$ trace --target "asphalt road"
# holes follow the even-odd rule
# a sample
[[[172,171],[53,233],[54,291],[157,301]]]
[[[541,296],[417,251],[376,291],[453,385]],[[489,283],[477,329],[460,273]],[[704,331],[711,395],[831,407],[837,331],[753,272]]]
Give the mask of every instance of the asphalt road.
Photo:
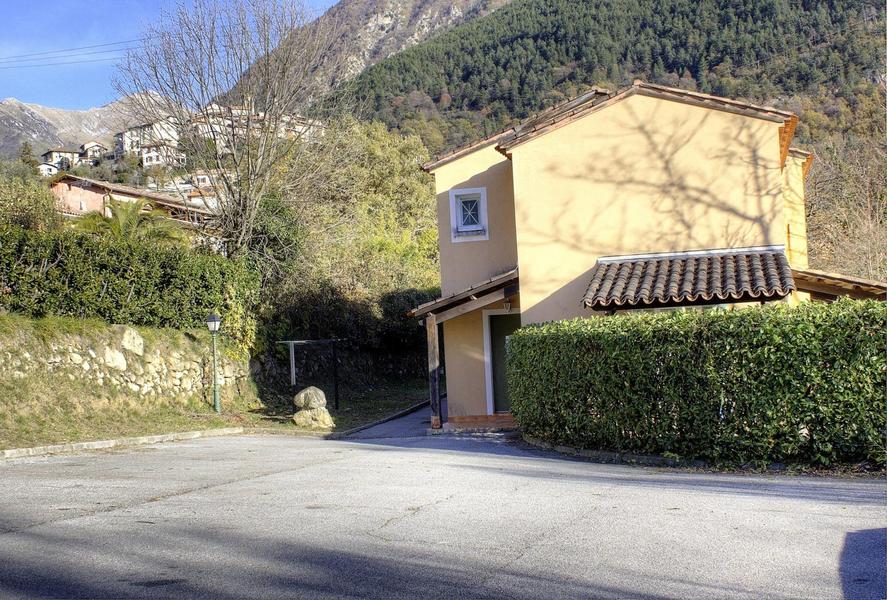
[[[577,462],[505,441],[441,438],[333,441],[275,436],[241,436],[172,443],[135,450],[0,462],[0,597],[362,598],[591,598],[595,597],[700,598],[884,598],[887,484],[883,481],[716,475]]]

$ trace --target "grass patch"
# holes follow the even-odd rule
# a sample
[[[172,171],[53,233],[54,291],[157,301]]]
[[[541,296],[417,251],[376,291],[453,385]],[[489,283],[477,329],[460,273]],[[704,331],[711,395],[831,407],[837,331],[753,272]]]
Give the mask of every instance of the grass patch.
[[[61,443],[109,439],[229,426],[234,422],[231,415],[217,416],[206,403],[199,399],[182,399],[176,404],[134,397],[114,388],[97,388],[82,381],[71,380],[63,376],[49,378],[29,375],[24,378],[0,382],[0,449],[24,447]]]
[[[53,339],[60,335],[87,335],[104,333],[108,328],[108,324],[96,318],[82,319],[69,317],[49,316],[37,319],[33,319],[17,314],[10,313],[8,314],[0,314],[0,336],[9,337],[18,334],[27,334],[33,336],[45,342]]]

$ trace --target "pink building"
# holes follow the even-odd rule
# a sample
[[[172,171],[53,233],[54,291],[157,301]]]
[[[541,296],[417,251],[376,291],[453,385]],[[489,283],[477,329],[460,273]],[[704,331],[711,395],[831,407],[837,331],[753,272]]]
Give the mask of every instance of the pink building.
[[[170,218],[194,225],[202,224],[211,217],[212,212],[196,202],[138,188],[80,177],[68,174],[62,177],[51,185],[51,191],[58,200],[58,209],[63,215],[74,217],[83,215],[90,212],[99,212],[107,214],[107,207],[111,200],[130,202],[143,198],[149,202],[152,208],[159,209],[167,212]]]

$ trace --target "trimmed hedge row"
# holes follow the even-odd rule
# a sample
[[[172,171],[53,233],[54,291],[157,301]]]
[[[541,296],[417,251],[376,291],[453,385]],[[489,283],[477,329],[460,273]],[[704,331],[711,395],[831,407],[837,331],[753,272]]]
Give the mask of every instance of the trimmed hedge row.
[[[0,306],[10,311],[33,317],[53,315],[83,318],[98,318],[110,323],[183,329],[203,327],[208,312],[219,311],[224,319],[223,329],[243,351],[253,346],[255,335],[254,310],[258,295],[258,277],[243,264],[210,254],[120,242],[70,231],[44,233],[13,227],[0,227]]]
[[[885,464],[885,443],[887,380],[887,303],[845,300],[832,304],[807,303],[797,307],[780,305],[731,311],[699,311],[648,313],[557,322],[523,328],[509,338],[507,360],[508,387],[514,416],[524,431],[554,444],[614,451],[672,455],[721,463],[778,462],[823,465],[864,460]]]

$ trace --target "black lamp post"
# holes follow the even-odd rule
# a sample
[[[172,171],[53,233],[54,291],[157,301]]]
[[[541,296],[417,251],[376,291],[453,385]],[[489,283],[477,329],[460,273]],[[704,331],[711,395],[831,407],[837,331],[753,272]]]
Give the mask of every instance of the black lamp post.
[[[211,334],[212,340],[213,366],[213,398],[215,411],[220,414],[221,410],[217,371],[217,360],[216,337],[221,324],[221,319],[216,313],[211,313],[206,320],[207,326]]]

